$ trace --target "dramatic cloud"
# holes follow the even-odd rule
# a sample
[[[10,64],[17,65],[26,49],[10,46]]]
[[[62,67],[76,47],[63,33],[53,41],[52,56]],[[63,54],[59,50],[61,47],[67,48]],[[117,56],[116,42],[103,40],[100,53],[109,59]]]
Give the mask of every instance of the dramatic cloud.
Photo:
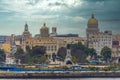
[[[99,26],[101,30],[101,31],[106,30],[113,30],[113,32],[118,33],[119,33],[118,29],[120,29],[119,24],[120,26],[120,10],[119,12],[120,7],[119,5],[120,1],[118,0],[114,1],[116,0],[0,0],[0,29],[1,27],[0,32],[1,34],[12,34],[13,32],[16,34],[22,34],[23,29],[24,27],[24,23],[27,22],[30,27],[29,26],[30,31],[33,35],[39,33],[39,30],[43,23],[44,22],[46,22],[48,27],[50,28],[54,26],[55,27],[57,27],[58,34],[62,32],[64,34],[69,33],[73,33],[78,34],[81,36],[85,36],[85,30],[87,26],[87,22],[90,17],[92,12],[95,13],[95,17],[97,18],[99,22]],[[19,30],[17,29],[20,28]],[[6,32],[7,29],[7,33]],[[11,29],[12,28],[14,29]]]

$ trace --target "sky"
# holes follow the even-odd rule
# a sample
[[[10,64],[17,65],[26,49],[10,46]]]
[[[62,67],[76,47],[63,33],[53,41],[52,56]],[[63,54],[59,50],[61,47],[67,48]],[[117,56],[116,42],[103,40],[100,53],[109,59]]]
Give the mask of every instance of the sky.
[[[25,22],[26,23],[28,24],[30,33],[34,36],[35,34],[39,34],[40,33],[40,29],[43,25],[43,23],[46,23],[46,26],[49,27],[51,33],[51,28],[54,27],[58,28],[57,29],[57,33],[60,34],[69,34],[67,33],[79,34],[80,37],[85,37],[86,35],[86,33],[87,23],[90,18],[92,13],[94,13],[96,19],[98,20],[100,31],[111,30],[112,30],[113,34],[120,34],[120,5],[119,7],[120,0],[0,0],[0,35],[9,35],[14,34],[19,35],[23,34]]]

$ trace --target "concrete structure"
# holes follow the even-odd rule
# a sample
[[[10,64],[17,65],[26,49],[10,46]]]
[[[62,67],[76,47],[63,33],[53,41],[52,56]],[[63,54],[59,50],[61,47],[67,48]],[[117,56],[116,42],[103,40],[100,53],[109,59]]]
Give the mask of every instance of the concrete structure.
[[[73,63],[71,59],[72,58],[71,54],[71,50],[69,49],[67,49],[67,52],[64,63],[66,65],[73,65]]]
[[[112,35],[111,31],[105,31],[104,33],[102,32],[97,33],[89,35],[89,48],[94,48],[96,51],[99,56],[101,52],[101,51],[104,46],[107,46],[112,49]]]

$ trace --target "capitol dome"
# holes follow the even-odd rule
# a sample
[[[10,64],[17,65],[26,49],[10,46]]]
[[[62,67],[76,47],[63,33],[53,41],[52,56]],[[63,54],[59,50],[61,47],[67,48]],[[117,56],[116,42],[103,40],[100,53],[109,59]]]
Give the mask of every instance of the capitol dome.
[[[88,24],[98,24],[98,23],[97,19],[94,18],[94,14],[92,14],[90,19],[88,20]]]

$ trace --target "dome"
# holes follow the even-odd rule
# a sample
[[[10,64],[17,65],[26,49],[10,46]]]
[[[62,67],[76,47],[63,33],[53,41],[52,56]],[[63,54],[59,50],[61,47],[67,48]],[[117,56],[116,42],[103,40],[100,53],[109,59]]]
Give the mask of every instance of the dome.
[[[94,18],[94,14],[92,14],[90,19],[88,20],[88,24],[98,24],[98,21]]]
[[[49,35],[49,28],[45,26],[47,25],[45,24],[44,22],[43,27],[41,27],[40,32],[41,37],[48,37]]]
[[[41,26],[41,30],[48,30],[48,27],[47,29],[45,22],[42,28]]]

